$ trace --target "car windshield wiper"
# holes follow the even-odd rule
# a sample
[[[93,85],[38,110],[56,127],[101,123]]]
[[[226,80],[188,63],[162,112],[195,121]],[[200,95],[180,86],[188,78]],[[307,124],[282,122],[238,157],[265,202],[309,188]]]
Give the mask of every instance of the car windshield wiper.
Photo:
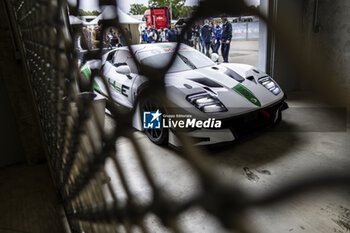
[[[197,68],[191,61],[190,62],[188,58],[180,54],[176,54],[183,60],[184,63],[193,69],[197,69]]]

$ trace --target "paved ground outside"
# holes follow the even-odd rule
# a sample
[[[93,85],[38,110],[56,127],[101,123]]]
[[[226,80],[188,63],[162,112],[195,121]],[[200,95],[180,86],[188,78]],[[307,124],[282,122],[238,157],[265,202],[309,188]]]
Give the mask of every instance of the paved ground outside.
[[[232,40],[230,49],[229,58],[229,62],[234,63],[243,63],[251,65],[255,67],[258,67],[258,61],[259,45],[259,41],[257,40]],[[221,54],[221,48],[220,46],[219,53],[220,57],[219,61],[222,62],[223,60]]]
[[[233,40],[231,43],[230,51],[229,56],[229,62],[236,63],[243,63],[251,65],[255,67],[258,67],[259,40]]]

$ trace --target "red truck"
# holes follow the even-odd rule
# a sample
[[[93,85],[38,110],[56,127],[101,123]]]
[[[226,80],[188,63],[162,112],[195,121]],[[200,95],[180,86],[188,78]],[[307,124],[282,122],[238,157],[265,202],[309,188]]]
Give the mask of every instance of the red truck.
[[[170,28],[171,22],[171,16],[170,7],[152,7],[144,12],[144,20],[146,20],[146,23],[147,27],[150,26],[154,26],[155,29],[166,28]]]

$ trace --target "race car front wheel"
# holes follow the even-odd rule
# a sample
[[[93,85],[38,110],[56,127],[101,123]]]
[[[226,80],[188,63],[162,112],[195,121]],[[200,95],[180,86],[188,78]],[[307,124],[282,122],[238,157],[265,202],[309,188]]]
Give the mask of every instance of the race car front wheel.
[[[162,126],[158,129],[144,129],[144,131],[147,137],[154,143],[158,145],[163,145],[168,143],[169,131],[168,129],[162,127]],[[162,108],[157,104],[156,104],[154,100],[148,99],[144,100],[142,100],[140,104],[141,115],[144,116],[143,112],[156,112],[158,109],[161,113],[162,112]]]

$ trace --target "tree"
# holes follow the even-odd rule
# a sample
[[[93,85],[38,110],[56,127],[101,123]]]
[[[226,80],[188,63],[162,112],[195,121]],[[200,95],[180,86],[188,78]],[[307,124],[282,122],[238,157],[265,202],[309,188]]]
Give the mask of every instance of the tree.
[[[92,15],[97,16],[101,14],[101,12],[96,10],[95,10],[91,12]]]
[[[130,7],[129,14],[134,15],[143,15],[144,13],[148,8],[148,7],[142,4],[131,4]]]
[[[179,14],[179,18],[183,18],[190,17],[192,16],[193,12],[197,10],[198,6],[184,6],[180,9]]]
[[[84,11],[83,9],[79,9],[79,14],[82,16],[97,16],[101,14],[102,13],[96,10],[92,11],[93,12],[89,11]]]
[[[187,0],[149,0],[149,6],[158,7],[170,6],[170,1],[171,3],[172,15],[172,19],[177,19],[181,17],[181,9],[183,8],[186,1]]]

